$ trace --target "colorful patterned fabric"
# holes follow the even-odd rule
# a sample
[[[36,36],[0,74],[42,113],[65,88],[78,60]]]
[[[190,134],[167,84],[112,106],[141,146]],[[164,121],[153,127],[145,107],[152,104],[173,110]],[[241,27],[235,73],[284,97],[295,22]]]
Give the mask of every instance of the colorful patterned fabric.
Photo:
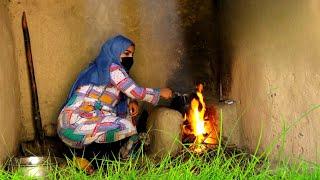
[[[131,79],[123,68],[116,64],[112,63],[109,70],[110,76],[110,84],[103,86],[96,86],[91,84],[82,86],[78,88],[61,111],[58,120],[58,134],[62,141],[68,145],[75,148],[81,148],[94,142],[101,143],[106,143],[118,141],[125,138],[133,135],[137,133],[136,128],[132,123],[131,118],[128,114],[125,118],[117,116],[116,106],[119,101],[120,91],[130,98],[149,102],[155,105],[158,103],[160,94],[159,89],[146,88],[140,87]]]

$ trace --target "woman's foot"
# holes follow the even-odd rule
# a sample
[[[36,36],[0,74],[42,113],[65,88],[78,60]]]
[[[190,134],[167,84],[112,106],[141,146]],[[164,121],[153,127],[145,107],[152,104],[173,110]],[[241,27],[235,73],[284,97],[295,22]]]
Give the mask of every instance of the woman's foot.
[[[120,158],[123,159],[129,159],[130,157],[131,151],[133,148],[132,149],[133,145],[133,140],[132,142],[129,138],[128,142],[123,145],[120,149]]]
[[[74,157],[73,161],[75,165],[75,166],[81,170],[85,171],[86,173],[90,175],[94,173],[95,169],[94,171],[94,168],[88,160],[82,157]]]
[[[127,143],[123,145],[120,149],[120,158],[123,159],[135,158],[136,157],[138,153],[136,152],[138,143],[140,143],[144,148],[150,145],[150,138],[148,134],[146,133],[140,133],[130,137],[130,138],[127,142]]]
[[[138,134],[134,134],[136,135],[131,136],[127,142],[120,148],[120,158],[123,159],[130,159],[128,158],[133,157],[133,152],[135,148],[139,141],[139,137]]]

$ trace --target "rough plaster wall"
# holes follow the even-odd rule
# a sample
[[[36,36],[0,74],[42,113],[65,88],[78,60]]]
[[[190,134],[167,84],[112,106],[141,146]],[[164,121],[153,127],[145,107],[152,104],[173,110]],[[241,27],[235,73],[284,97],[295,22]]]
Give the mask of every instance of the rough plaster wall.
[[[223,1],[221,8],[225,44],[229,47],[225,51],[232,60],[232,80],[230,97],[238,100],[238,115],[241,119],[239,125],[241,129],[241,144],[248,147],[253,151],[256,146],[262,129],[261,150],[266,149],[269,145],[279,134],[284,125],[287,127],[294,124],[293,128],[287,133],[286,142],[284,150],[285,154],[291,156],[319,162],[319,145],[318,140],[320,136],[320,112],[318,108],[295,124],[295,120],[320,102],[320,76],[319,72],[320,64],[320,24],[319,19],[320,15],[319,2],[310,0],[303,1],[295,0],[276,1],[252,0],[240,0],[235,1]],[[276,151],[281,149],[280,143],[276,147]]]
[[[8,155],[12,155],[17,150],[17,146],[19,141],[20,121],[19,89],[18,80],[17,67],[16,62],[14,58],[14,45],[12,36],[10,20],[9,18],[7,4],[5,1],[0,1],[0,65],[0,106],[0,162],[2,162]]]
[[[205,41],[204,35],[199,35],[204,32],[208,34],[214,31],[211,22],[204,19],[211,19],[211,1],[207,0],[201,6],[202,13],[195,15],[194,10],[185,8],[189,4],[193,4],[194,1],[169,1],[159,0],[155,1],[143,0],[110,0],[106,1],[90,0],[70,0],[66,1],[56,0],[11,0],[9,6],[13,27],[21,87],[21,102],[23,106],[22,115],[24,133],[22,133],[25,141],[33,138],[31,115],[30,89],[28,83],[26,62],[24,53],[23,40],[20,24],[22,11],[26,11],[30,34],[35,71],[40,103],[40,108],[44,127],[47,135],[53,135],[58,112],[66,97],[70,87],[79,72],[98,54],[101,44],[110,36],[120,33],[127,35],[136,43],[135,65],[132,70],[132,76],[140,85],[148,87],[164,87],[169,84],[178,89],[190,89],[195,78],[208,76],[210,69],[208,65],[210,55],[207,50],[213,47],[214,43],[210,40]],[[202,48],[190,48],[191,43],[196,44],[195,40],[187,44],[183,34],[184,28],[191,32],[198,31],[198,35],[195,39],[201,40]],[[181,79],[188,73],[190,68],[181,66],[181,62],[194,61],[203,74],[195,72],[186,79]],[[173,79],[179,79],[187,84],[179,84],[169,83]],[[199,53],[202,57],[197,59],[195,55],[189,55]],[[205,29],[196,28],[198,24]],[[192,62],[189,66],[195,66]]]

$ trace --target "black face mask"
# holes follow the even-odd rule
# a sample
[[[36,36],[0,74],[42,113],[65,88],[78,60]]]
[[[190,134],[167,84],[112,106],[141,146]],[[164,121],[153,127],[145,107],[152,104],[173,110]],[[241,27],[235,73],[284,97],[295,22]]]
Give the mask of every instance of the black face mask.
[[[123,57],[121,58],[122,62],[121,63],[124,68],[128,73],[131,68],[133,64],[133,57]]]

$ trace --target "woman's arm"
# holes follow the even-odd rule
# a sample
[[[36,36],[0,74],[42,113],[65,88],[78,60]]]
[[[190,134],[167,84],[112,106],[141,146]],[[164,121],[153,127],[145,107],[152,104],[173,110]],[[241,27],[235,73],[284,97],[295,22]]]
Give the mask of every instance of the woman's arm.
[[[111,83],[115,86],[122,92],[126,94],[130,98],[149,102],[155,105],[158,103],[160,96],[160,90],[158,89],[140,87],[133,81],[122,67],[118,65],[113,63],[111,65],[109,70],[110,72]]]

